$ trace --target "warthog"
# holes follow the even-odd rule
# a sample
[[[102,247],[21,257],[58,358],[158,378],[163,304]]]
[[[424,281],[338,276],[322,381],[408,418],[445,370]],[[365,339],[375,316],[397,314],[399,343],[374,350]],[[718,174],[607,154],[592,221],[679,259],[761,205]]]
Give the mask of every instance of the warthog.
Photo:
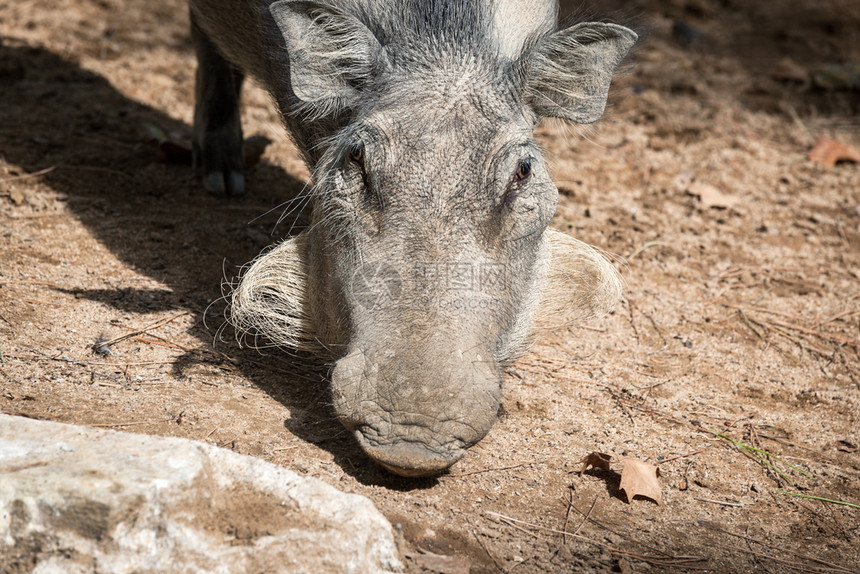
[[[233,293],[231,319],[239,331],[263,335],[278,346],[311,350],[332,362],[331,399],[336,415],[370,457],[397,474],[413,476],[437,473],[449,467],[490,430],[500,408],[503,367],[519,354],[539,329],[605,311],[620,298],[620,283],[614,267],[592,248],[548,228],[559,198],[532,130],[548,116],[587,124],[602,116],[613,71],[637,39],[630,29],[610,23],[582,23],[559,29],[553,0],[286,0],[280,1],[190,0],[193,36],[198,57],[195,121],[195,155],[202,168],[204,186],[212,192],[238,194],[244,190],[238,98],[244,72],[254,75],[271,91],[288,130],[313,172],[309,197],[313,220],[308,230],[260,257],[246,272]]]

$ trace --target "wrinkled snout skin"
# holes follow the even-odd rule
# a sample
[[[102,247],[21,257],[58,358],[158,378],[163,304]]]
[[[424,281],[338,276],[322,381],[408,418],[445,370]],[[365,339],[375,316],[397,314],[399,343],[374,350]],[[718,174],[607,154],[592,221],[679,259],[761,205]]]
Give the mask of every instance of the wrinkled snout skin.
[[[208,188],[234,190],[244,181],[233,163],[217,161],[236,144],[209,144],[238,136],[237,114],[212,102],[219,85],[236,91],[235,68],[257,76],[272,92],[290,133],[313,172],[311,193],[312,225],[300,238],[259,259],[244,277],[233,299],[233,319],[238,329],[263,334],[278,345],[312,349],[331,362],[331,400],[336,415],[370,457],[390,471],[409,477],[444,472],[489,432],[502,400],[502,369],[526,347],[542,314],[555,313],[548,299],[588,316],[617,299],[618,282],[613,269],[589,249],[556,237],[548,228],[559,197],[532,132],[543,118],[554,117],[586,124],[601,117],[613,72],[637,37],[631,30],[613,24],[589,23],[558,29],[555,3],[543,0],[375,0],[250,2],[238,4],[224,0],[189,0],[199,61],[195,132]],[[225,62],[233,80],[206,62]],[[559,269],[561,262],[573,262],[580,270]]]
[[[452,356],[442,356],[438,353],[416,354],[410,349],[401,349],[399,353],[391,348],[379,351],[353,351],[338,361],[332,375],[332,393],[335,409],[345,427],[353,432],[360,445],[371,457],[393,472],[405,475],[420,475],[442,471],[461,458],[467,448],[483,438],[495,420],[501,397],[501,373],[493,361],[471,350],[464,352],[459,348]]]

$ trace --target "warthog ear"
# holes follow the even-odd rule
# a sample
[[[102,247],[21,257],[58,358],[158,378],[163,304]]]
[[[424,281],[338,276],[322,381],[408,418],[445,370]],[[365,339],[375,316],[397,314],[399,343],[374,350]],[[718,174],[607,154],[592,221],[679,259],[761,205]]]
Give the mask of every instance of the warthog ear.
[[[622,277],[607,257],[594,248],[563,233],[550,228],[544,233],[549,246],[550,260],[532,332],[551,330],[608,313],[620,302],[622,294]]]
[[[315,115],[327,115],[353,105],[361,88],[376,71],[384,59],[383,49],[371,31],[356,18],[328,5],[306,0],[281,0],[270,5],[269,9],[284,38],[290,62],[290,81],[294,94],[302,101],[309,106]]]
[[[637,39],[637,34],[623,26],[607,23],[582,23],[541,37],[535,45],[521,56],[517,67],[523,86],[525,98],[539,117],[556,117],[579,123],[591,123],[600,118],[603,114],[612,77],[617,67]]]

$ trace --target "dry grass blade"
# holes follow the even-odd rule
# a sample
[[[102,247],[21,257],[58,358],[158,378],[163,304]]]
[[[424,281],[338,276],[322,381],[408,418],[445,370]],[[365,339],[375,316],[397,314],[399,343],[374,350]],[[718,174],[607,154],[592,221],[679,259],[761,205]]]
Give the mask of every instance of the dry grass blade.
[[[830,499],[816,496],[790,492],[777,489],[778,492],[792,496],[806,498],[825,502],[840,505],[848,506],[854,508],[860,509],[860,505],[852,503]]]
[[[783,472],[774,466],[770,461],[756,453],[762,454],[766,457],[776,460],[793,470],[812,480],[817,480],[814,476],[793,465],[789,464],[774,454],[762,449],[754,447],[736,440],[731,437],[710,429],[704,429],[713,435],[731,443],[741,450],[750,454],[768,467],[790,484],[794,484],[790,478]]]
[[[794,484],[790,478],[767,459],[773,459],[812,480],[817,480],[814,476],[786,462],[772,453],[746,444],[736,440],[722,433],[696,425],[677,417],[637,403],[628,399],[619,398],[618,400],[637,410],[666,419],[686,427],[723,439],[738,448],[740,452],[773,470],[777,475],[790,484]]]

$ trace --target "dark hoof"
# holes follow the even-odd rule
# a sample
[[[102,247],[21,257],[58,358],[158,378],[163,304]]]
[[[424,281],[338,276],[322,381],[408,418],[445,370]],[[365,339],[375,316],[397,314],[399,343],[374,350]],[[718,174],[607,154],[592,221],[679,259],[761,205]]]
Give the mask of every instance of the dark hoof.
[[[216,195],[233,195],[235,196],[244,194],[245,188],[245,183],[243,174],[235,171],[228,171],[226,174],[221,171],[213,171],[204,175],[203,180],[203,186],[209,192]]]

